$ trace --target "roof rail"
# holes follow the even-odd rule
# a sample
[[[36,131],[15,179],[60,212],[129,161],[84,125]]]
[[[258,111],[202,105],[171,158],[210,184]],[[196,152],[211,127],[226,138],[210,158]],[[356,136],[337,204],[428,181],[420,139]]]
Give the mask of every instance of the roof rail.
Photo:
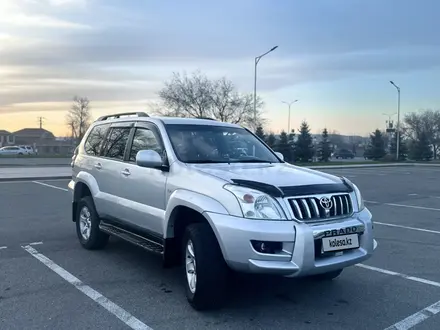
[[[216,121],[216,119],[208,117],[196,117],[197,119],[210,120]]]
[[[135,115],[139,117],[149,117],[149,115],[147,113],[143,112],[128,112],[124,113],[120,113],[108,115],[103,116],[99,117],[96,121],[101,121],[106,120],[110,118],[119,118],[122,116],[126,116]]]

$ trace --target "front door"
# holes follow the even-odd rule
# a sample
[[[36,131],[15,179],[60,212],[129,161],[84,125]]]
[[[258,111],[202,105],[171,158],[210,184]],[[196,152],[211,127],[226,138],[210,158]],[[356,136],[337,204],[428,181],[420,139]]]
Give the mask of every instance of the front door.
[[[139,150],[154,150],[165,157],[164,146],[158,129],[153,123],[137,122],[132,141],[129,142],[128,153],[123,172],[121,174],[122,203],[124,210],[124,221],[141,228],[149,233],[159,235],[163,238],[163,227],[166,207],[165,196],[168,173],[159,169],[140,167],[136,165],[136,155]]]

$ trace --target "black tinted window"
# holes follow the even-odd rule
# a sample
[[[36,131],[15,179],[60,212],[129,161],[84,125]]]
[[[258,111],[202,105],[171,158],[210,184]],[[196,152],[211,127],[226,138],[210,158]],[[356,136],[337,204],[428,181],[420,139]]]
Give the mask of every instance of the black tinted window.
[[[135,162],[137,153],[141,150],[153,150],[157,152],[162,155],[162,148],[152,131],[148,129],[142,128],[137,128],[134,135],[133,142],[131,147],[130,156],[129,160]]]
[[[123,128],[112,128],[108,137],[104,153],[104,157],[114,158],[123,160],[126,146],[130,132],[130,127],[125,127]]]
[[[91,130],[90,134],[89,134],[85,143],[85,152],[90,155],[94,156],[98,156],[108,128],[111,125],[107,124],[106,125],[102,125],[96,126]]]

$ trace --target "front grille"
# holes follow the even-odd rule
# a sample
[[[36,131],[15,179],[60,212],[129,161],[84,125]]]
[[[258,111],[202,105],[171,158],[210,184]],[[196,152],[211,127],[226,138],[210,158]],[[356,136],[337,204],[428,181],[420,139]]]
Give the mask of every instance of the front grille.
[[[293,212],[294,218],[298,220],[308,222],[329,220],[333,218],[340,218],[349,216],[352,214],[353,210],[351,198],[349,194],[336,194],[334,195],[326,196],[331,202],[328,208],[326,209],[322,206],[320,201],[323,196],[317,197],[311,196],[299,198],[293,198],[288,200]]]

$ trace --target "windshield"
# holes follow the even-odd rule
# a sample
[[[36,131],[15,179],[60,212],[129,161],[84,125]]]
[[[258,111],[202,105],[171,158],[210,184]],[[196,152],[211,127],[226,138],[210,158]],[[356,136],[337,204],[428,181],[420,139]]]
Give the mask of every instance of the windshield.
[[[167,124],[166,128],[176,155],[179,160],[186,163],[243,163],[247,162],[276,163],[281,162],[272,152],[253,135],[245,129],[241,128],[223,126]]]

